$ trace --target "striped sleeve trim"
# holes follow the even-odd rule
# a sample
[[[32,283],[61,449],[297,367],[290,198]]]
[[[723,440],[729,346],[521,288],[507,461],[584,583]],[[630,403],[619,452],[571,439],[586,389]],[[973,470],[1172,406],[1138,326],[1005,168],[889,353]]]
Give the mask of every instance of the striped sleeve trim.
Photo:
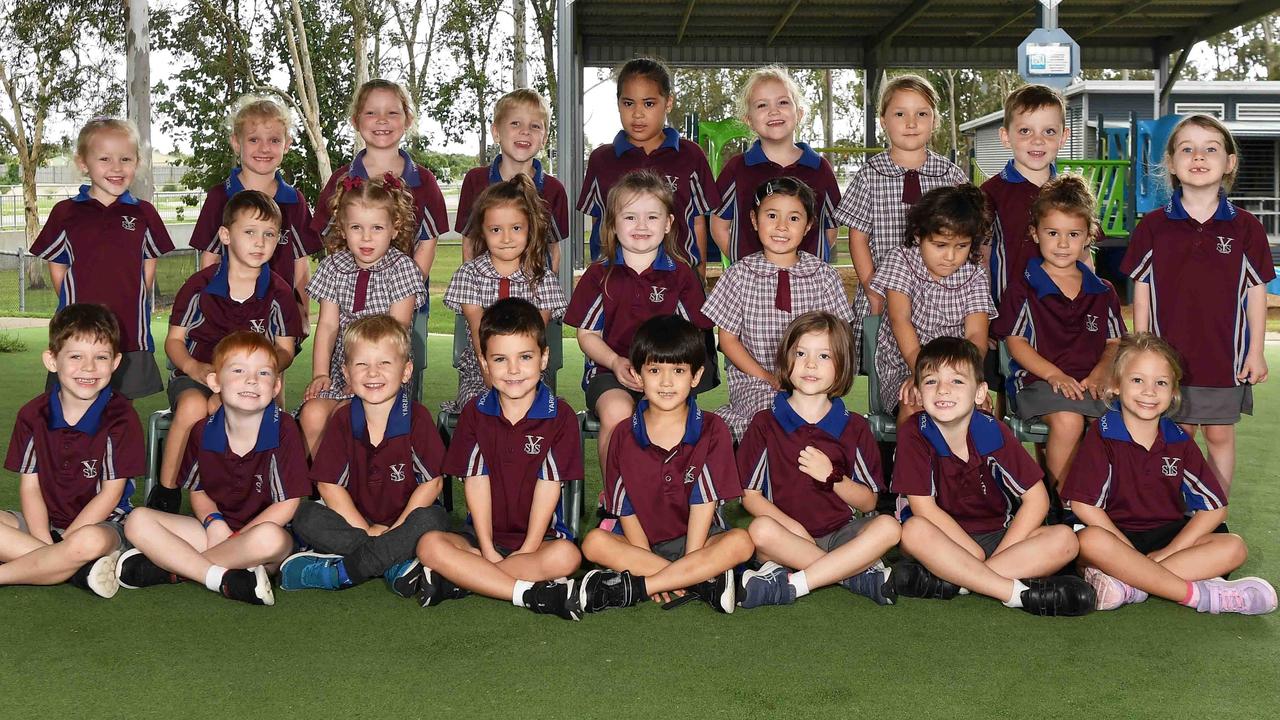
[[[1226,504],[1214,493],[1207,486],[1200,478],[1189,470],[1184,470],[1181,491],[1187,509],[1193,511],[1212,510],[1222,508]]]

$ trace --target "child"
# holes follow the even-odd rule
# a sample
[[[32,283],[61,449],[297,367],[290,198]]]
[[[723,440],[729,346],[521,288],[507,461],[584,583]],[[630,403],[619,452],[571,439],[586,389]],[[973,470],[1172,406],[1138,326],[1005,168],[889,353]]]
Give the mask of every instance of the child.
[[[75,159],[79,170],[90,179],[76,197],[56,203],[30,251],[48,262],[53,286],[59,297],[59,308],[78,302],[104,303],[115,315],[119,326],[121,361],[111,377],[111,388],[128,399],[137,399],[163,390],[163,383],[154,356],[154,343],[150,331],[151,297],[157,257],[174,249],[172,241],[153,205],[128,193],[138,164],[138,132],[131,122],[113,118],[97,118],[87,123],[78,134]],[[46,389],[55,389],[56,380],[51,373]]]
[[[742,495],[733,455],[732,439],[723,420],[699,409],[691,393],[703,371],[706,358],[702,336],[695,326],[678,316],[666,315],[648,319],[638,330],[631,348],[631,364],[638,369],[645,393],[628,426],[612,433],[604,477],[605,509],[619,518],[609,518],[589,532],[582,545],[585,558],[607,569],[589,572],[580,584],[584,613],[634,605],[645,597],[665,603],[673,595],[705,600],[717,612],[733,613],[736,593],[733,568],[749,559],[753,550],[749,534],[740,528],[728,528],[719,512],[723,503]]]
[[[849,227],[849,252],[856,270],[859,284],[854,304],[854,347],[861,347],[861,321],[868,314],[882,314],[886,299],[870,286],[884,259],[898,249],[907,233],[907,212],[928,190],[964,183],[967,178],[960,168],[928,148],[928,144],[937,122],[938,94],[930,83],[918,75],[906,74],[890,78],[881,89],[878,102],[880,123],[889,143],[889,150],[871,157],[855,175],[844,192],[836,213],[836,222]]]
[[[831,261],[838,228],[833,214],[840,201],[840,190],[830,163],[804,143],[794,141],[796,128],[809,109],[799,88],[786,69],[780,66],[767,66],[753,71],[746,80],[739,101],[739,112],[758,138],[747,151],[728,160],[716,179],[721,205],[710,221],[711,234],[724,256],[734,261],[761,250],[761,243],[750,218],[754,192],[763,182],[776,177],[793,176],[809,185],[815,192],[818,218],[806,234],[801,249],[825,261]]]
[[[1265,382],[1269,374],[1265,356],[1266,284],[1275,277],[1266,234],[1258,219],[1228,201],[1226,193],[1235,177],[1238,159],[1236,142],[1219,120],[1205,115],[1193,115],[1180,121],[1168,139],[1165,162],[1175,191],[1167,205],[1145,215],[1135,230],[1121,267],[1134,281],[1134,329],[1139,332],[1151,331],[1167,340],[1183,357],[1185,378],[1180,406],[1173,417],[1193,438],[1198,426],[1203,426],[1210,462],[1226,494],[1230,491],[1235,466],[1235,427],[1242,414],[1252,414],[1252,385]]]
[[[989,318],[997,317],[990,295],[988,278],[981,264],[981,245],[990,232],[990,219],[982,192],[970,184],[937,188],[926,193],[908,212],[907,233],[900,249],[881,258],[871,289],[887,301],[887,321],[881,325],[877,342],[875,370],[880,380],[880,404],[889,411],[898,406],[898,424],[921,409],[917,376],[913,377],[920,347],[939,336],[964,337],[986,353]],[[981,404],[987,406],[986,395]]]
[[[826,263],[798,248],[815,221],[814,191],[791,176],[766,181],[755,192],[752,222],[762,240],[762,250],[733,264],[716,284],[702,312],[719,327],[720,347],[725,356],[729,388],[729,404],[715,411],[729,426],[735,438],[741,438],[750,420],[759,412],[768,408],[780,386],[775,365],[777,347],[787,326],[795,316],[817,310],[824,310],[848,322],[854,320],[840,276]]]
[[[511,602],[540,614],[551,614],[577,621],[581,614],[576,581],[555,581],[576,572],[582,558],[558,510],[562,484],[583,478],[583,467],[576,413],[539,380],[549,358],[542,318],[536,307],[520,298],[508,298],[495,303],[483,313],[480,325],[481,362],[494,388],[465,406],[446,456],[444,472],[463,478],[470,526],[464,534],[430,531],[418,543],[417,556],[421,564],[417,598],[423,608],[466,595],[468,591]]]
[[[1066,175],[1047,181],[1030,209],[1032,238],[1038,243],[1041,257],[1028,261],[1022,274],[1012,280],[1001,303],[998,319],[991,324],[991,334],[1006,340],[1013,363],[1012,379],[1019,413],[1023,418],[1040,418],[1050,427],[1045,456],[1047,474],[1059,492],[1085,427],[1085,417],[1098,417],[1107,410],[1103,398],[1110,376],[1115,349],[1125,331],[1119,298],[1111,284],[1098,278],[1084,261],[1097,231],[1095,202],[1087,184],[1078,176]]]
[[[324,242],[330,255],[320,264],[308,287],[309,294],[321,305],[313,346],[313,379],[307,388],[298,418],[310,453],[313,457],[322,431],[337,403],[350,397],[343,371],[344,363],[343,332],[353,322],[363,316],[389,314],[409,328],[416,310],[427,302],[423,277],[409,257],[415,232],[411,197],[400,179],[388,172],[380,179],[364,179],[357,175],[346,176],[334,194],[334,221],[326,233]]]
[[[533,180],[522,173],[488,186],[474,203],[475,218],[468,228],[464,247],[469,248],[470,259],[455,272],[445,292],[444,305],[465,317],[471,338],[458,361],[459,382],[457,399],[442,406],[443,412],[458,413],[469,400],[481,394],[487,388],[478,360],[480,316],[485,308],[506,297],[517,297],[529,300],[538,308],[545,324],[563,315],[568,302],[556,276],[546,263],[548,242],[554,233],[546,207]]]
[[[1042,525],[1050,505],[1040,469],[1007,428],[988,414],[975,412],[977,400],[986,395],[981,353],[972,341],[944,336],[925,345],[919,353],[915,378],[925,409],[900,426],[891,491],[907,497],[899,502],[902,526],[901,550],[914,559],[898,563],[891,575],[894,591],[903,596],[951,599],[964,587],[1035,615],[1083,615],[1094,609],[1095,596],[1090,586],[1077,576],[1040,577],[1062,568],[1076,557],[1078,545],[1068,525]]]
[[[348,164],[334,172],[321,192],[311,227],[313,231],[328,236],[331,219],[336,215],[334,198],[338,193],[338,187],[349,177],[364,180],[383,177],[389,174],[406,186],[411,196],[412,221],[406,230],[412,240],[412,251],[404,251],[412,257],[423,278],[428,278],[435,257],[437,236],[449,228],[444,198],[435,177],[428,169],[416,163],[400,145],[406,131],[412,129],[415,119],[407,92],[399,84],[383,79],[373,79],[360,86],[353,102],[350,122],[365,145]]]
[[[305,334],[292,288],[268,266],[277,249],[282,220],[281,210],[269,196],[257,190],[245,190],[232,196],[225,204],[218,233],[219,247],[225,247],[223,260],[192,275],[179,290],[174,301],[164,350],[175,368],[166,390],[173,413],[164,448],[159,483],[153,488],[148,507],[178,513],[182,496],[178,487],[178,468],[191,426],[216,411],[219,400],[204,382],[212,371],[212,353],[218,341],[234,330],[243,329],[262,333],[273,342],[281,372],[293,362],[297,339]]]
[[[42,354],[45,367],[57,377],[58,387],[26,403],[17,414],[4,468],[20,474],[21,511],[0,511],[0,586],[20,584],[49,585],[68,582],[110,599],[118,589],[115,564],[124,545],[123,519],[130,509],[129,498],[133,491],[131,478],[145,472],[142,428],[129,400],[108,387],[113,372],[120,362],[120,330],[113,312],[101,305],[71,304],[58,311],[49,325],[49,348]]]
[[[630,60],[615,72],[619,118],[622,128],[611,144],[598,147],[590,155],[576,209],[592,218],[591,257],[593,261],[601,257],[603,231],[601,223],[612,188],[625,175],[633,170],[650,169],[663,178],[674,198],[675,215],[683,220],[676,226],[676,243],[693,267],[704,275],[707,246],[707,228],[702,216],[711,214],[719,204],[714,179],[703,151],[696,143],[681,137],[677,129],[665,127],[674,99],[670,70],[659,60],[643,57]]]
[[[280,569],[281,589],[345,589],[382,574],[402,597],[413,597],[419,577],[414,549],[425,532],[448,528],[448,514],[436,501],[442,487],[441,471],[445,450],[429,411],[412,399],[404,386],[412,371],[409,334],[398,321],[384,314],[361,318],[346,329],[343,342],[347,355],[343,370],[355,396],[350,404],[333,413],[309,475],[324,503],[303,502],[293,521],[293,532],[314,551],[295,554],[285,560]]]
[[[550,215],[547,237],[550,258],[549,267],[552,275],[558,271],[560,256],[560,243],[568,234],[568,199],[563,185],[554,177],[544,172],[542,164],[536,157],[543,149],[548,133],[550,111],[544,98],[533,90],[524,87],[505,94],[494,106],[491,134],[501,151],[490,165],[473,168],[466,173],[461,187],[454,230],[468,236],[476,197],[487,187],[523,174],[531,178]],[[475,257],[469,243],[463,243],[463,257],[467,262]]]
[[[1097,609],[1108,610],[1143,601],[1151,594],[1208,613],[1264,614],[1277,608],[1276,590],[1262,578],[1250,577],[1227,581],[1222,578],[1242,565],[1248,553],[1242,537],[1226,531],[1226,494],[1192,438],[1167,416],[1178,408],[1181,372],[1176,351],[1165,341],[1148,333],[1136,333],[1122,340],[1113,365],[1110,390],[1118,396],[1119,405],[1091,424],[1068,475],[1062,494],[1080,521],[1088,525],[1079,532],[1080,560],[1086,579],[1097,592]]]
[[[134,548],[121,555],[117,569],[121,586],[130,589],[192,580],[228,598],[255,605],[274,605],[274,597],[268,575],[289,554],[294,542],[286,529],[301,499],[311,492],[302,442],[294,421],[273,401],[280,389],[277,348],[262,334],[240,329],[226,336],[215,348],[208,385],[221,396],[221,407],[211,416],[196,423],[190,433],[181,469],[194,517],[177,515],[143,507],[132,512],[126,524],[126,536]]]
[[[852,386],[854,351],[849,325],[826,311],[803,314],[790,323],[779,346],[776,360],[781,388],[770,409],[759,412],[753,419],[737,452],[737,463],[744,490],[743,507],[754,516],[748,530],[763,568],[744,573],[742,607],[747,608],[768,604],[790,604],[811,591],[835,583],[882,605],[893,604],[895,596],[880,557],[899,542],[900,526],[892,516],[854,517],[854,508],[866,513],[873,511],[883,486],[879,450],[864,417],[847,411],[841,399]]]
[[[701,310],[705,299],[700,278],[686,265],[672,230],[675,217],[673,197],[666,182],[651,171],[635,171],[624,176],[610,189],[604,215],[601,258],[588,268],[576,286],[564,318],[565,324],[578,328],[577,340],[586,358],[583,382],[586,406],[594,410],[601,423],[597,444],[601,467],[605,467],[611,434],[616,426],[631,416],[643,388],[640,378],[628,359],[635,331],[645,320],[658,315],[678,314],[705,330],[713,326]],[[694,391],[709,389],[709,382]]]
[[[286,108],[276,99],[247,95],[240,98],[230,120],[230,144],[239,162],[225,181],[209,188],[190,239],[190,246],[201,251],[200,268],[205,268],[217,263],[225,254],[225,245],[220,236],[220,227],[224,227],[225,207],[231,197],[244,190],[257,190],[274,199],[283,217],[277,236],[279,247],[270,257],[269,267],[283,279],[296,295],[296,303],[305,336],[309,331],[309,300],[305,289],[310,276],[309,257],[323,249],[318,232],[311,228],[312,214],[305,197],[296,189],[286,183],[280,171],[280,166],[291,145],[293,120]]]

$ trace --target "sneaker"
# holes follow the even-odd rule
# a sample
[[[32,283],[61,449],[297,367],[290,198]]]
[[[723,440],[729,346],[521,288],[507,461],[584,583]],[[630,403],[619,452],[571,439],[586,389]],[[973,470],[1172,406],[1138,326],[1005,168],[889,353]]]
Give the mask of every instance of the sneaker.
[[[117,592],[120,586],[117,579],[116,568],[120,555],[120,551],[116,551],[87,563],[77,570],[67,582],[75,586],[89,591],[103,598],[112,598]]]
[[[157,483],[153,487],[146,501],[146,507],[152,509],[174,514],[180,513],[181,508],[182,494],[180,488],[167,488]]]
[[[1126,604],[1139,603],[1148,599],[1148,594],[1113,577],[1093,567],[1086,567],[1084,573],[1084,579],[1094,590],[1096,597],[1096,609],[1103,611],[1114,610]]]
[[[742,583],[743,597],[738,604],[743,608],[749,609],[765,605],[788,605],[794,603],[796,599],[795,589],[788,581],[789,570],[773,562],[767,562],[758,570],[748,570],[743,574]]]
[[[116,575],[120,587],[127,589],[135,589],[165,584],[176,584],[181,582],[181,578],[174,573],[165,570],[157,565],[148,558],[138,548],[132,548],[120,555],[116,565]]]
[[[898,563],[893,569],[890,575],[891,588],[895,594],[906,597],[950,600],[960,593],[960,588],[956,585],[937,577],[915,560],[905,560]]]
[[[270,606],[274,605],[274,595],[270,579],[264,567],[260,565],[250,569],[230,569],[224,574],[220,589],[222,596],[249,604]]]
[[[627,571],[619,572],[606,569],[596,569],[588,572],[577,585],[578,605],[584,613],[600,612],[606,609],[632,607],[642,599],[635,591],[633,576]]]
[[[544,581],[535,583],[533,587],[526,591],[523,598],[525,606],[536,614],[552,614],[568,620],[579,621],[582,613],[574,581],[565,582],[552,582]]]
[[[878,563],[858,574],[842,580],[838,583],[855,594],[861,595],[871,599],[879,605],[892,605],[896,600],[897,594],[890,580],[892,571],[886,568],[882,563]]]
[[[720,613],[731,614],[736,606],[736,584],[732,567],[713,578],[689,588],[692,594],[708,603],[715,610]]]
[[[424,608],[437,605],[447,600],[463,598],[470,594],[467,590],[459,587],[443,576],[424,565],[419,564],[419,578],[415,595],[420,607]]]
[[[1277,593],[1273,586],[1263,579],[1256,577],[1247,577],[1233,580],[1209,579],[1196,584],[1200,585],[1201,597],[1196,609],[1200,612],[1207,612],[1212,614],[1235,613],[1250,615],[1266,614],[1275,610],[1277,606]]]
[[[290,556],[281,563],[279,571],[281,589],[291,591],[308,589],[339,590],[349,586],[341,581],[339,566],[342,556],[334,554],[325,554],[313,552],[300,552]]]
[[[403,598],[413,598],[417,591],[422,577],[422,568],[417,558],[411,558],[402,562],[394,564],[384,572],[384,577],[392,592]]]
[[[1089,582],[1075,575],[1062,575],[1043,578],[1034,578],[1023,581],[1029,588],[1021,593],[1022,609],[1031,614],[1042,616],[1063,616],[1072,617],[1085,615],[1093,611],[1097,605],[1097,595]]]

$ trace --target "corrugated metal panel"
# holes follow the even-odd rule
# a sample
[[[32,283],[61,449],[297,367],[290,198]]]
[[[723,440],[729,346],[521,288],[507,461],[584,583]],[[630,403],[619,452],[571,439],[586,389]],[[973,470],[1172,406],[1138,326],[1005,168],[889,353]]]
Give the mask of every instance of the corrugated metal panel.
[[[1012,156],[1011,152],[1003,146],[999,138],[1000,123],[996,123],[979,129],[973,132],[974,151],[976,162],[986,176],[990,177],[1000,172]]]
[[[1235,109],[1235,120],[1280,120],[1280,103],[1237,103]]]

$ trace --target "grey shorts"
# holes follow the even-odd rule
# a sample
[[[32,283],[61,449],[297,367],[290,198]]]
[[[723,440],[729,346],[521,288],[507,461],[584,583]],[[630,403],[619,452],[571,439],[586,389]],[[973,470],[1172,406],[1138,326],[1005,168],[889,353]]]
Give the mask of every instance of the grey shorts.
[[[969,533],[970,537],[982,548],[985,554],[986,558],[990,558],[994,553],[1005,536],[1007,529],[1001,529],[996,531],[985,533]]]
[[[123,524],[123,516],[118,520],[114,520],[118,515],[118,510],[113,512],[111,519],[95,524],[116,533],[119,542],[114,550],[123,550],[126,546],[126,542]],[[2,511],[14,517],[18,524],[18,529],[22,532],[30,534],[30,529],[22,512],[17,510]],[[60,542],[66,529],[53,527],[51,524],[50,529],[56,542]]]
[[[1218,425],[1235,424],[1239,422],[1242,414],[1253,415],[1252,385],[1246,384],[1228,388],[1216,388],[1196,386],[1182,386],[1181,391],[1181,403],[1177,412],[1170,417],[1178,423],[1197,425]]]
[[[170,408],[175,410],[179,395],[188,390],[196,390],[200,392],[206,400],[212,396],[213,392],[209,387],[189,376],[183,375],[172,378],[169,382],[166,388],[166,393]]]
[[[685,556],[686,536],[681,536],[653,544],[650,548],[651,552],[670,562],[674,562]],[[725,529],[713,524],[708,533],[708,539],[726,531]]]
[[[476,549],[480,548],[477,538],[472,527],[469,525],[463,529],[454,533],[465,538],[470,545]],[[494,543],[495,550],[504,558],[509,556],[519,549],[519,547],[506,547],[500,544]],[[553,534],[546,534],[543,539],[544,543],[560,539],[565,539]]]
[[[164,390],[164,383],[153,353],[146,351],[123,352],[120,365],[112,375],[110,386],[114,390],[132,401]],[[58,386],[56,373],[48,373],[45,389],[50,391]]]
[[[598,374],[589,381],[585,393],[585,407],[594,412],[600,397],[607,392],[615,389],[622,390],[631,395],[633,403],[637,403],[643,397],[643,393],[638,392],[624,386],[612,372],[603,372]]]
[[[1104,400],[1095,400],[1086,394],[1085,399],[1075,400],[1054,392],[1046,381],[1037,381],[1017,391],[1016,400],[1018,416],[1025,420],[1032,420],[1057,412],[1069,412],[1088,417],[1099,417],[1106,413],[1108,406]]]
[[[816,545],[825,552],[829,553],[853,540],[862,532],[872,519],[867,517],[853,517],[844,525],[832,532],[815,539]]]

